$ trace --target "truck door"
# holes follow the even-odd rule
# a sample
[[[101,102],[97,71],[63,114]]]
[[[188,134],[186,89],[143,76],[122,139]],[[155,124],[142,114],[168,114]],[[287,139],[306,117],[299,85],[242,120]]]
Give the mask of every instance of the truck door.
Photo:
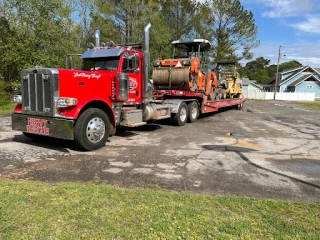
[[[142,97],[141,70],[141,63],[139,55],[137,53],[133,52],[134,53],[124,53],[123,57],[122,72],[128,73],[129,75],[129,97],[127,101],[125,102],[130,103],[141,103],[142,101]]]

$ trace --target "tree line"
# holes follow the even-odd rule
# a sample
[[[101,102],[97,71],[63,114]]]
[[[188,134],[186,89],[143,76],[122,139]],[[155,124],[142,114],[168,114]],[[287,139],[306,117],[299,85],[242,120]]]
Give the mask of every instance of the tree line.
[[[273,64],[270,64],[271,61],[262,57],[259,57],[254,60],[249,62],[243,67],[240,64],[238,70],[240,74],[240,76],[249,78],[251,80],[256,80],[258,84],[259,83],[265,83],[270,79],[276,75],[277,65]],[[303,65],[299,62],[294,60],[292,61],[286,62],[279,64],[279,70],[277,71],[281,72],[285,70],[297,68],[302,66]]]
[[[45,67],[65,67],[67,53],[82,53],[89,42],[93,42],[93,34],[96,29],[100,29],[102,41],[107,42],[111,40],[116,43],[135,43],[143,41],[143,28],[150,21],[152,25],[150,40],[151,59],[158,57],[161,50],[163,57],[169,57],[172,51],[170,43],[174,40],[182,39],[205,38],[212,42],[213,46],[210,56],[212,61],[250,59],[252,56],[251,49],[260,43],[256,40],[257,28],[254,19],[253,13],[244,9],[239,0],[208,0],[203,3],[195,0],[30,0],[26,1],[16,0],[0,0],[0,80],[6,83],[6,90],[9,91],[18,84],[21,70],[39,65]]]

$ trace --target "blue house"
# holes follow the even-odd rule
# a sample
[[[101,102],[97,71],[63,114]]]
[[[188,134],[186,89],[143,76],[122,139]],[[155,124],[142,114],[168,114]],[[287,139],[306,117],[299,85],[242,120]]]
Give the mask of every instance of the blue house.
[[[283,71],[278,74],[278,80],[276,88],[276,92],[304,92],[302,93],[310,92],[315,93],[315,98],[320,98],[320,72],[316,69],[309,66],[305,66],[297,68]],[[264,83],[264,89],[267,91],[274,92],[276,76],[272,77],[265,85]]]
[[[243,91],[247,92],[252,91],[257,91],[259,92],[264,91],[263,86],[259,84],[258,85],[256,80],[249,80],[249,78],[242,78],[242,87]]]

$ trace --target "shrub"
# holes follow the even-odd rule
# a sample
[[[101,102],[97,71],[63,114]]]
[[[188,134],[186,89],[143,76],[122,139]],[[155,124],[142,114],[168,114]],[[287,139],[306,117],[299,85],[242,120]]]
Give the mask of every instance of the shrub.
[[[2,81],[0,81],[0,106],[8,104],[12,101],[11,100],[12,97],[8,90],[8,84],[6,82]]]

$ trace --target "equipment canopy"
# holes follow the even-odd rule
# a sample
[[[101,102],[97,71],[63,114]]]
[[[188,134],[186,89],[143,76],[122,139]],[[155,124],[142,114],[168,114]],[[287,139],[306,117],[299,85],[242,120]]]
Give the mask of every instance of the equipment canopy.
[[[211,44],[208,40],[202,39],[195,39],[193,40],[177,40],[172,42],[172,46],[173,45],[177,48],[181,49],[181,50],[189,52],[198,51],[198,47],[200,44],[200,52],[204,52],[209,50],[211,48]]]

